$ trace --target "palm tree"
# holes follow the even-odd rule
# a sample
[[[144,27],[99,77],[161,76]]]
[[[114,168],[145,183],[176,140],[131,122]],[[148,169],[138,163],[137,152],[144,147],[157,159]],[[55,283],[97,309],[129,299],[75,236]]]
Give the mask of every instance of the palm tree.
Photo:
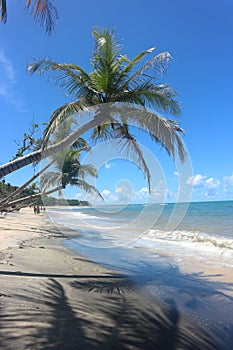
[[[55,26],[58,16],[57,10],[53,4],[53,0],[27,0],[26,4],[25,6],[27,10],[31,8],[32,13],[36,21],[39,21],[41,25],[45,25],[46,31],[49,35],[52,32]],[[0,18],[3,23],[6,23],[7,19],[7,1],[5,0],[0,0]]]
[[[76,186],[80,188],[86,192],[92,195],[96,195],[102,199],[103,198],[99,191],[92,185],[88,183],[85,179],[88,176],[97,177],[96,169],[92,165],[88,164],[82,165],[80,162],[80,156],[82,149],[71,149],[66,152],[65,157],[63,152],[57,153],[55,158],[52,160],[55,162],[54,171],[48,171],[41,175],[41,179],[40,183],[41,191],[38,193],[34,194],[8,202],[4,209],[8,207],[14,206],[22,203],[32,201],[39,197],[43,196],[45,197],[49,195],[57,192],[61,195],[61,191],[67,187],[67,185]]]
[[[182,161],[185,156],[185,150],[178,132],[183,132],[176,120],[167,119],[161,116],[161,112],[175,116],[181,114],[176,91],[166,84],[158,84],[159,75],[164,72],[171,57],[167,51],[154,56],[143,64],[142,60],[153,52],[154,48],[139,53],[131,61],[126,55],[122,55],[120,47],[114,36],[114,32],[108,29],[93,31],[95,48],[91,62],[93,69],[89,74],[77,64],[60,64],[47,59],[36,60],[27,67],[30,73],[36,72],[41,73],[50,72],[53,80],[63,88],[74,100],[61,106],[52,114],[45,132],[44,139],[46,143],[50,135],[65,118],[80,113],[86,109],[93,110],[93,117],[59,143],[49,146],[44,152],[44,157],[49,156],[61,148],[71,144],[86,131],[95,128],[92,135],[94,139],[103,138],[117,138],[121,144],[129,152],[134,153],[137,164],[141,165],[149,181],[149,171],[143,158],[142,153],[135,138],[131,132],[130,124],[140,127],[151,136],[154,141],[161,144],[174,158],[177,150]],[[43,150],[39,150],[0,167],[0,176],[4,176],[17,169],[41,159]]]
[[[8,204],[11,200],[11,203],[13,199],[24,191],[24,189],[28,187],[32,182],[44,172],[53,164],[55,160],[52,160],[51,162],[47,164],[44,168],[41,169],[28,180],[21,186],[17,188],[16,189],[15,191],[11,193],[0,201],[0,211],[5,209],[10,206],[12,206]],[[36,188],[32,188],[33,190]]]
[[[91,164],[83,165],[80,162],[80,156],[83,151],[90,151],[90,146],[83,138],[79,138],[72,144],[70,149],[64,148],[55,154],[46,166],[45,166],[36,174],[22,186],[9,196],[0,202],[0,210],[26,201],[30,201],[42,196],[46,196],[55,192],[61,193],[61,190],[66,188],[68,186],[66,185],[77,186],[88,193],[97,195],[103,199],[100,193],[96,188],[85,181],[86,176],[97,177],[96,169]],[[72,128],[72,125],[76,123],[75,118],[69,118],[64,121],[61,126],[57,128],[53,135],[55,142],[59,142],[69,133]],[[34,191],[31,195],[11,201],[13,198],[20,193],[40,175],[40,185],[41,191],[35,194]],[[54,166],[54,172],[48,169]],[[35,184],[35,182],[31,186],[32,190]]]
[[[83,138],[79,138],[73,143],[70,149],[64,148],[51,157],[54,164],[55,171],[48,171],[41,175],[40,182],[41,188],[43,193],[49,188],[54,186],[54,192],[60,191],[65,188],[69,185],[73,186],[77,186],[82,189],[86,192],[92,194],[96,194],[102,198],[101,194],[98,191],[95,187],[87,183],[85,180],[86,176],[97,177],[97,172],[94,166],[90,164],[80,164],[80,158],[82,151],[90,151],[90,147],[88,143]],[[72,118],[65,119],[61,125],[56,130],[53,135],[55,143],[59,143],[65,136],[71,132],[72,125],[76,123],[75,118],[71,117]]]
[[[62,153],[58,156],[56,155],[55,167],[55,171],[50,171],[41,176],[41,184],[42,192],[46,193],[47,189],[53,187],[55,192],[65,189],[67,185],[76,186],[82,189],[86,192],[92,194],[96,194],[102,198],[101,194],[99,192],[96,188],[85,181],[86,176],[90,176],[95,177],[97,176],[96,170],[91,164],[85,165],[80,164],[80,150],[76,150],[70,149],[66,154],[64,159]]]

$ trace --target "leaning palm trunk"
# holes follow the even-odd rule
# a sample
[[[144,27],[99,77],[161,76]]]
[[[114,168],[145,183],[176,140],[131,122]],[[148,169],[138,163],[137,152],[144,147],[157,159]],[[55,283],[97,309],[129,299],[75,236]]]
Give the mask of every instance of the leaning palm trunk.
[[[63,140],[63,141],[50,146],[44,150],[42,149],[33,152],[20,158],[18,158],[5,164],[0,167],[0,178],[1,178],[19,169],[35,162],[39,162],[42,158],[46,158],[57,153],[59,151],[71,145],[75,141],[84,133],[99,124],[103,123],[107,118],[106,116],[101,116],[101,118],[95,118],[81,127],[77,130],[73,132]]]
[[[175,121],[167,120],[161,116],[152,112],[149,112],[145,109],[138,109],[129,104],[123,104],[123,106],[116,103],[108,103],[106,104],[99,104],[98,106],[90,107],[89,111],[94,112],[95,116],[89,121],[74,131],[60,142],[43,149],[38,150],[27,155],[0,166],[0,178],[34,162],[40,161],[42,158],[46,158],[71,145],[75,141],[83,134],[91,129],[101,125],[106,122],[117,122],[119,119],[125,123],[129,123],[146,131],[152,138],[156,142],[161,144],[174,159],[176,151],[177,150],[181,160],[184,160],[185,154],[184,146],[182,141],[178,134],[178,133],[183,131],[177,124]]]
[[[54,163],[54,160],[53,160],[42,169],[38,172],[26,182],[23,185],[16,189],[16,191],[15,191],[5,198],[0,202],[0,211],[4,208],[6,207],[10,200],[18,195],[31,183],[44,172]]]
[[[35,194],[18,199],[8,203],[4,209],[17,205],[22,203],[31,201],[38,198],[42,196],[48,196],[48,195],[62,190],[62,186],[57,186],[57,187],[46,192]]]
[[[50,190],[35,194],[18,199],[8,203],[7,204],[5,207],[1,208],[2,211],[8,208],[16,205],[34,200],[40,197],[45,197],[53,193],[62,191],[64,189],[63,185],[58,185],[58,186]],[[103,201],[103,197],[102,196],[97,189],[93,186],[88,184],[84,181],[80,179],[79,178],[78,183],[79,187],[83,188],[86,192],[90,193],[94,193],[100,197]]]

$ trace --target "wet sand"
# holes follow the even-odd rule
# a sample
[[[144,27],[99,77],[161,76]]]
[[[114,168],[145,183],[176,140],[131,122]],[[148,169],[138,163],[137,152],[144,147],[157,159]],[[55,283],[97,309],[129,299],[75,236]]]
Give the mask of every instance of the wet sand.
[[[174,305],[169,306],[153,297],[133,279],[128,276],[114,272],[70,251],[61,244],[64,238],[51,223],[45,221],[46,214],[35,215],[31,209],[24,209],[19,212],[10,214],[0,218],[0,279],[0,349],[8,350],[39,349],[127,349],[131,350],[144,349],[190,349],[216,349],[228,349],[226,345],[220,344],[214,336],[192,321]]]

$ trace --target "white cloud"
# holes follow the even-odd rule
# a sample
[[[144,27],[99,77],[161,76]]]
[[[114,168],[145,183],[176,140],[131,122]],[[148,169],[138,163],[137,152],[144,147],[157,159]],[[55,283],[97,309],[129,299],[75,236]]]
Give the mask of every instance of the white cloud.
[[[111,162],[105,162],[104,166],[105,166],[106,169],[109,169],[115,166],[115,164]]]
[[[197,175],[189,177],[186,183],[186,184],[193,185],[193,187],[205,187],[210,189],[219,187],[221,184],[221,183],[218,179],[212,178],[214,177],[207,178],[207,176],[199,174],[197,174]]]
[[[168,190],[165,188],[165,184],[164,181],[160,181],[154,188],[152,188],[150,194],[148,187],[142,187],[137,191],[135,191],[133,199],[133,202],[140,203],[148,203],[146,202],[155,203],[163,203],[165,199],[168,194]]]
[[[221,178],[208,177],[204,175],[198,174],[188,178],[187,184],[193,185],[193,193],[192,200],[228,200],[232,199],[233,193],[233,174],[229,176],[225,176]]]
[[[136,202],[140,202],[144,203],[148,201],[148,198],[149,192],[147,187],[143,187],[134,193],[134,197],[133,201]]]
[[[83,198],[83,194],[80,192],[76,194],[75,197],[78,198]]]
[[[233,186],[233,173],[232,175],[223,177],[224,184],[227,186]]]
[[[193,186],[200,186],[204,184],[204,181],[206,178],[207,177],[200,174],[196,174],[198,175],[194,176],[193,182]]]
[[[170,190],[163,181],[160,182],[153,187],[150,194],[147,186],[143,186],[137,190],[133,190],[132,185],[126,180],[121,180],[114,190],[106,188],[101,193],[105,200],[105,202],[100,204],[117,204],[140,203],[162,203],[166,201],[176,202],[178,199],[178,195],[177,191],[179,191],[179,200],[183,200],[182,193],[183,190],[186,194],[185,189],[179,188]],[[197,174],[188,178],[186,184],[193,185],[192,198],[193,201],[211,200],[228,200],[233,198],[233,175],[225,176],[221,178],[210,177],[202,174]],[[75,197],[80,198],[82,194],[78,193]]]
[[[109,189],[104,189],[101,193],[107,203],[119,204],[124,203],[128,203],[131,201],[133,194],[133,190],[131,184],[126,180],[121,180],[116,187],[114,191],[110,191]]]
[[[1,50],[0,55],[0,59],[1,75],[2,77],[2,73],[7,79],[7,80],[11,82],[11,83],[15,83],[16,82],[15,75],[15,71],[13,67],[13,66],[10,61]]]
[[[110,202],[116,202],[117,200],[117,195],[113,193],[109,190],[108,189],[104,189],[101,193],[101,194],[103,197],[105,201]]]
[[[221,183],[220,181],[211,177],[212,178],[207,179],[205,182],[206,187],[208,187],[210,189],[219,187]]]
[[[106,189],[101,192],[102,196],[106,196],[107,197],[111,195],[111,191],[110,191],[107,189]]]
[[[15,76],[15,72],[13,66],[10,61],[5,55],[3,52],[0,52],[0,95],[1,95],[7,98],[9,91],[11,88],[16,82]]]
[[[143,187],[138,191],[137,192],[137,193],[142,194],[148,194],[149,192],[148,188],[147,187]]]
[[[115,190],[115,194],[117,198],[117,202],[122,203],[128,203],[132,198],[133,190],[131,184],[127,181],[122,180],[117,186]]]
[[[200,174],[198,174],[194,176],[190,176],[187,181],[186,184],[191,185],[193,185],[195,187],[200,186],[204,184],[204,181],[206,178],[207,177]]]
[[[15,106],[17,109],[22,110],[23,105],[21,100],[17,97],[16,96],[14,90],[18,83],[16,79],[16,72],[11,62],[7,57],[3,51],[0,51],[0,96],[1,96],[8,102]]]

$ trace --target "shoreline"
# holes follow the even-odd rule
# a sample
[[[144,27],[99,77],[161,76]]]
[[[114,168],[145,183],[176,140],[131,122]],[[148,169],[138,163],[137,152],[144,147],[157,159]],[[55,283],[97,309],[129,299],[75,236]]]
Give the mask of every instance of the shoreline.
[[[217,339],[191,320],[174,305],[170,306],[163,303],[143,289],[134,279],[97,264],[63,246],[64,237],[60,235],[52,224],[45,221],[46,214],[35,215],[31,209],[24,209],[19,212],[10,214],[0,220],[0,231],[1,237],[0,248],[0,272],[1,276],[0,297],[0,348],[6,350],[11,349],[22,350],[27,348],[40,349],[75,349],[79,347],[85,349],[170,349],[207,349],[212,350],[228,349],[227,345],[217,347]]]

